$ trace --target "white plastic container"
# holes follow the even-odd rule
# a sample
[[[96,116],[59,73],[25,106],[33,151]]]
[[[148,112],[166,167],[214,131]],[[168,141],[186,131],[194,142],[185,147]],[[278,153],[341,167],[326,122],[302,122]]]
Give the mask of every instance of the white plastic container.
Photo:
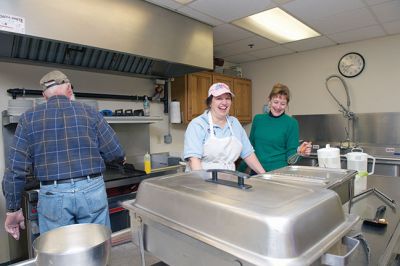
[[[351,152],[346,154],[347,162],[347,169],[355,170],[359,172],[367,172],[369,176],[370,175],[374,173],[375,163],[376,159],[372,156],[366,153],[365,154],[361,148],[356,148],[351,150]],[[367,165],[368,167],[368,159],[372,159],[372,162],[373,160],[371,172],[368,172]],[[360,150],[360,152],[356,151],[353,150]]]
[[[357,194],[367,189],[367,176],[373,174],[375,166],[376,158],[363,152],[362,148],[354,148],[351,152],[346,154],[347,162],[347,169],[355,170],[359,172],[358,173],[355,178],[354,187],[354,194]],[[372,165],[371,172],[368,172],[368,159],[372,159]],[[358,149],[360,151],[354,151]]]
[[[330,147],[330,144],[326,144],[326,147],[317,150],[318,159],[318,163],[319,167],[328,168],[341,168],[340,155],[340,151],[338,148],[334,148]]]
[[[149,101],[147,96],[146,95],[143,103],[144,116],[150,116],[150,101]]]

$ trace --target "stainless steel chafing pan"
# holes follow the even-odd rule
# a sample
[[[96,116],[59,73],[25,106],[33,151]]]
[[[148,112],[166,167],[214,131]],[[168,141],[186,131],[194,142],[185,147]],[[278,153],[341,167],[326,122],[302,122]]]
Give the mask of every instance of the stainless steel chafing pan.
[[[333,259],[326,252],[342,240],[346,234],[357,221],[358,217],[344,214],[339,196],[332,191],[325,188],[301,186],[294,184],[256,179],[245,179],[246,185],[237,187],[224,185],[217,182],[204,182],[214,178],[211,173],[203,171],[196,171],[189,173],[183,173],[148,179],[141,183],[135,200],[126,202],[122,205],[130,210],[132,229],[138,229],[143,237],[144,248],[169,265],[303,265],[327,263]],[[227,181],[236,180],[236,175],[226,173],[218,175]],[[355,248],[357,241],[353,241],[351,251]],[[340,259],[345,261],[347,254]]]
[[[303,166],[291,165],[293,166],[288,166],[260,175],[254,176],[263,179],[273,179],[277,181],[296,183],[300,185],[317,186],[330,189],[336,192],[339,196],[343,204],[352,199],[354,195],[354,181],[357,171],[344,169],[327,168]],[[349,207],[349,212],[351,207],[351,201]]]

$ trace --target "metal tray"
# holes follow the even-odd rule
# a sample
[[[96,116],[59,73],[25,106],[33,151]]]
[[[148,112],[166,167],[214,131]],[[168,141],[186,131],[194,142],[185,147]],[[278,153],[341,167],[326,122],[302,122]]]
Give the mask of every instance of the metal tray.
[[[334,190],[339,196],[343,204],[352,199],[354,195],[354,181],[357,171],[344,169],[325,168],[306,166],[298,166],[288,166],[260,175],[254,176],[257,178],[280,181],[278,182],[285,182],[294,183],[305,186],[317,186]],[[349,212],[352,205],[349,203]]]
[[[315,167],[307,166],[301,166],[291,165],[293,166],[288,166],[269,172],[262,176],[273,178],[279,178],[289,180],[304,182],[308,182],[312,184],[318,184],[328,188],[332,187],[336,184],[345,182],[355,177],[358,171],[351,170],[328,168]]]
[[[159,232],[168,232],[161,235],[168,236],[169,241],[188,237],[227,254],[232,254],[241,261],[255,265],[308,265],[319,259],[327,250],[344,236],[358,219],[358,217],[346,215],[343,211],[341,203],[336,193],[324,188],[302,186],[270,180],[252,179],[246,180],[247,184],[253,186],[249,189],[242,189],[204,181],[210,178],[212,174],[202,171],[195,171],[190,173],[184,173],[148,179],[141,183],[137,194],[136,201],[123,206],[131,211],[131,219],[139,218],[146,225],[144,233],[145,242],[148,250],[156,255],[172,253],[176,257],[181,251],[173,245],[163,242]],[[230,179],[235,178],[227,174],[223,178]],[[180,246],[179,241],[175,241],[177,246]]]

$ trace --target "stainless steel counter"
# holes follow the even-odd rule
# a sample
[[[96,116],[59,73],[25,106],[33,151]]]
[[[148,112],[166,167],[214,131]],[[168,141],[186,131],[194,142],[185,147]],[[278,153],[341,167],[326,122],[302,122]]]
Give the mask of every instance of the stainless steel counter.
[[[391,176],[395,176],[400,177],[400,159],[396,158],[388,157],[379,157],[375,156],[376,160],[375,169],[375,175]],[[318,166],[318,159],[316,153],[311,153],[310,157],[304,157],[300,158],[296,164],[297,165],[312,166]],[[346,170],[347,165],[347,161],[343,154],[341,156],[341,168]],[[372,164],[370,161],[368,164],[368,171],[371,171]]]
[[[397,257],[400,232],[400,221],[399,206],[392,207],[385,201],[372,192],[368,194],[354,199],[351,213],[355,213],[361,217],[361,220],[354,226],[349,235],[353,235],[361,232],[367,241],[370,249],[370,265],[399,265],[400,262]],[[368,176],[367,184],[368,188],[375,188],[382,192],[387,196],[396,201],[398,205],[400,202],[400,195],[399,191],[400,185],[400,178],[396,177],[376,175]],[[375,215],[377,207],[382,205],[386,205],[386,211],[384,217],[388,222],[387,227],[379,228],[366,225],[363,225],[363,218],[372,219]]]

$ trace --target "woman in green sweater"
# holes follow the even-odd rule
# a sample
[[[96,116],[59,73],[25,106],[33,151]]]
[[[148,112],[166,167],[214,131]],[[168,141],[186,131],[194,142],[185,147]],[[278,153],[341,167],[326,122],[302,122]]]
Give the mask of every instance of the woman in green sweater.
[[[287,107],[290,99],[290,93],[287,86],[277,82],[273,87],[268,97],[270,113],[256,115],[253,120],[250,135],[250,141],[255,150],[255,154],[266,171],[271,171],[285,166],[296,161],[296,155],[305,156],[309,155],[311,151],[311,143],[303,142],[299,147],[299,131],[298,122],[292,117],[284,113]],[[244,171],[246,167],[244,162],[239,169]]]

